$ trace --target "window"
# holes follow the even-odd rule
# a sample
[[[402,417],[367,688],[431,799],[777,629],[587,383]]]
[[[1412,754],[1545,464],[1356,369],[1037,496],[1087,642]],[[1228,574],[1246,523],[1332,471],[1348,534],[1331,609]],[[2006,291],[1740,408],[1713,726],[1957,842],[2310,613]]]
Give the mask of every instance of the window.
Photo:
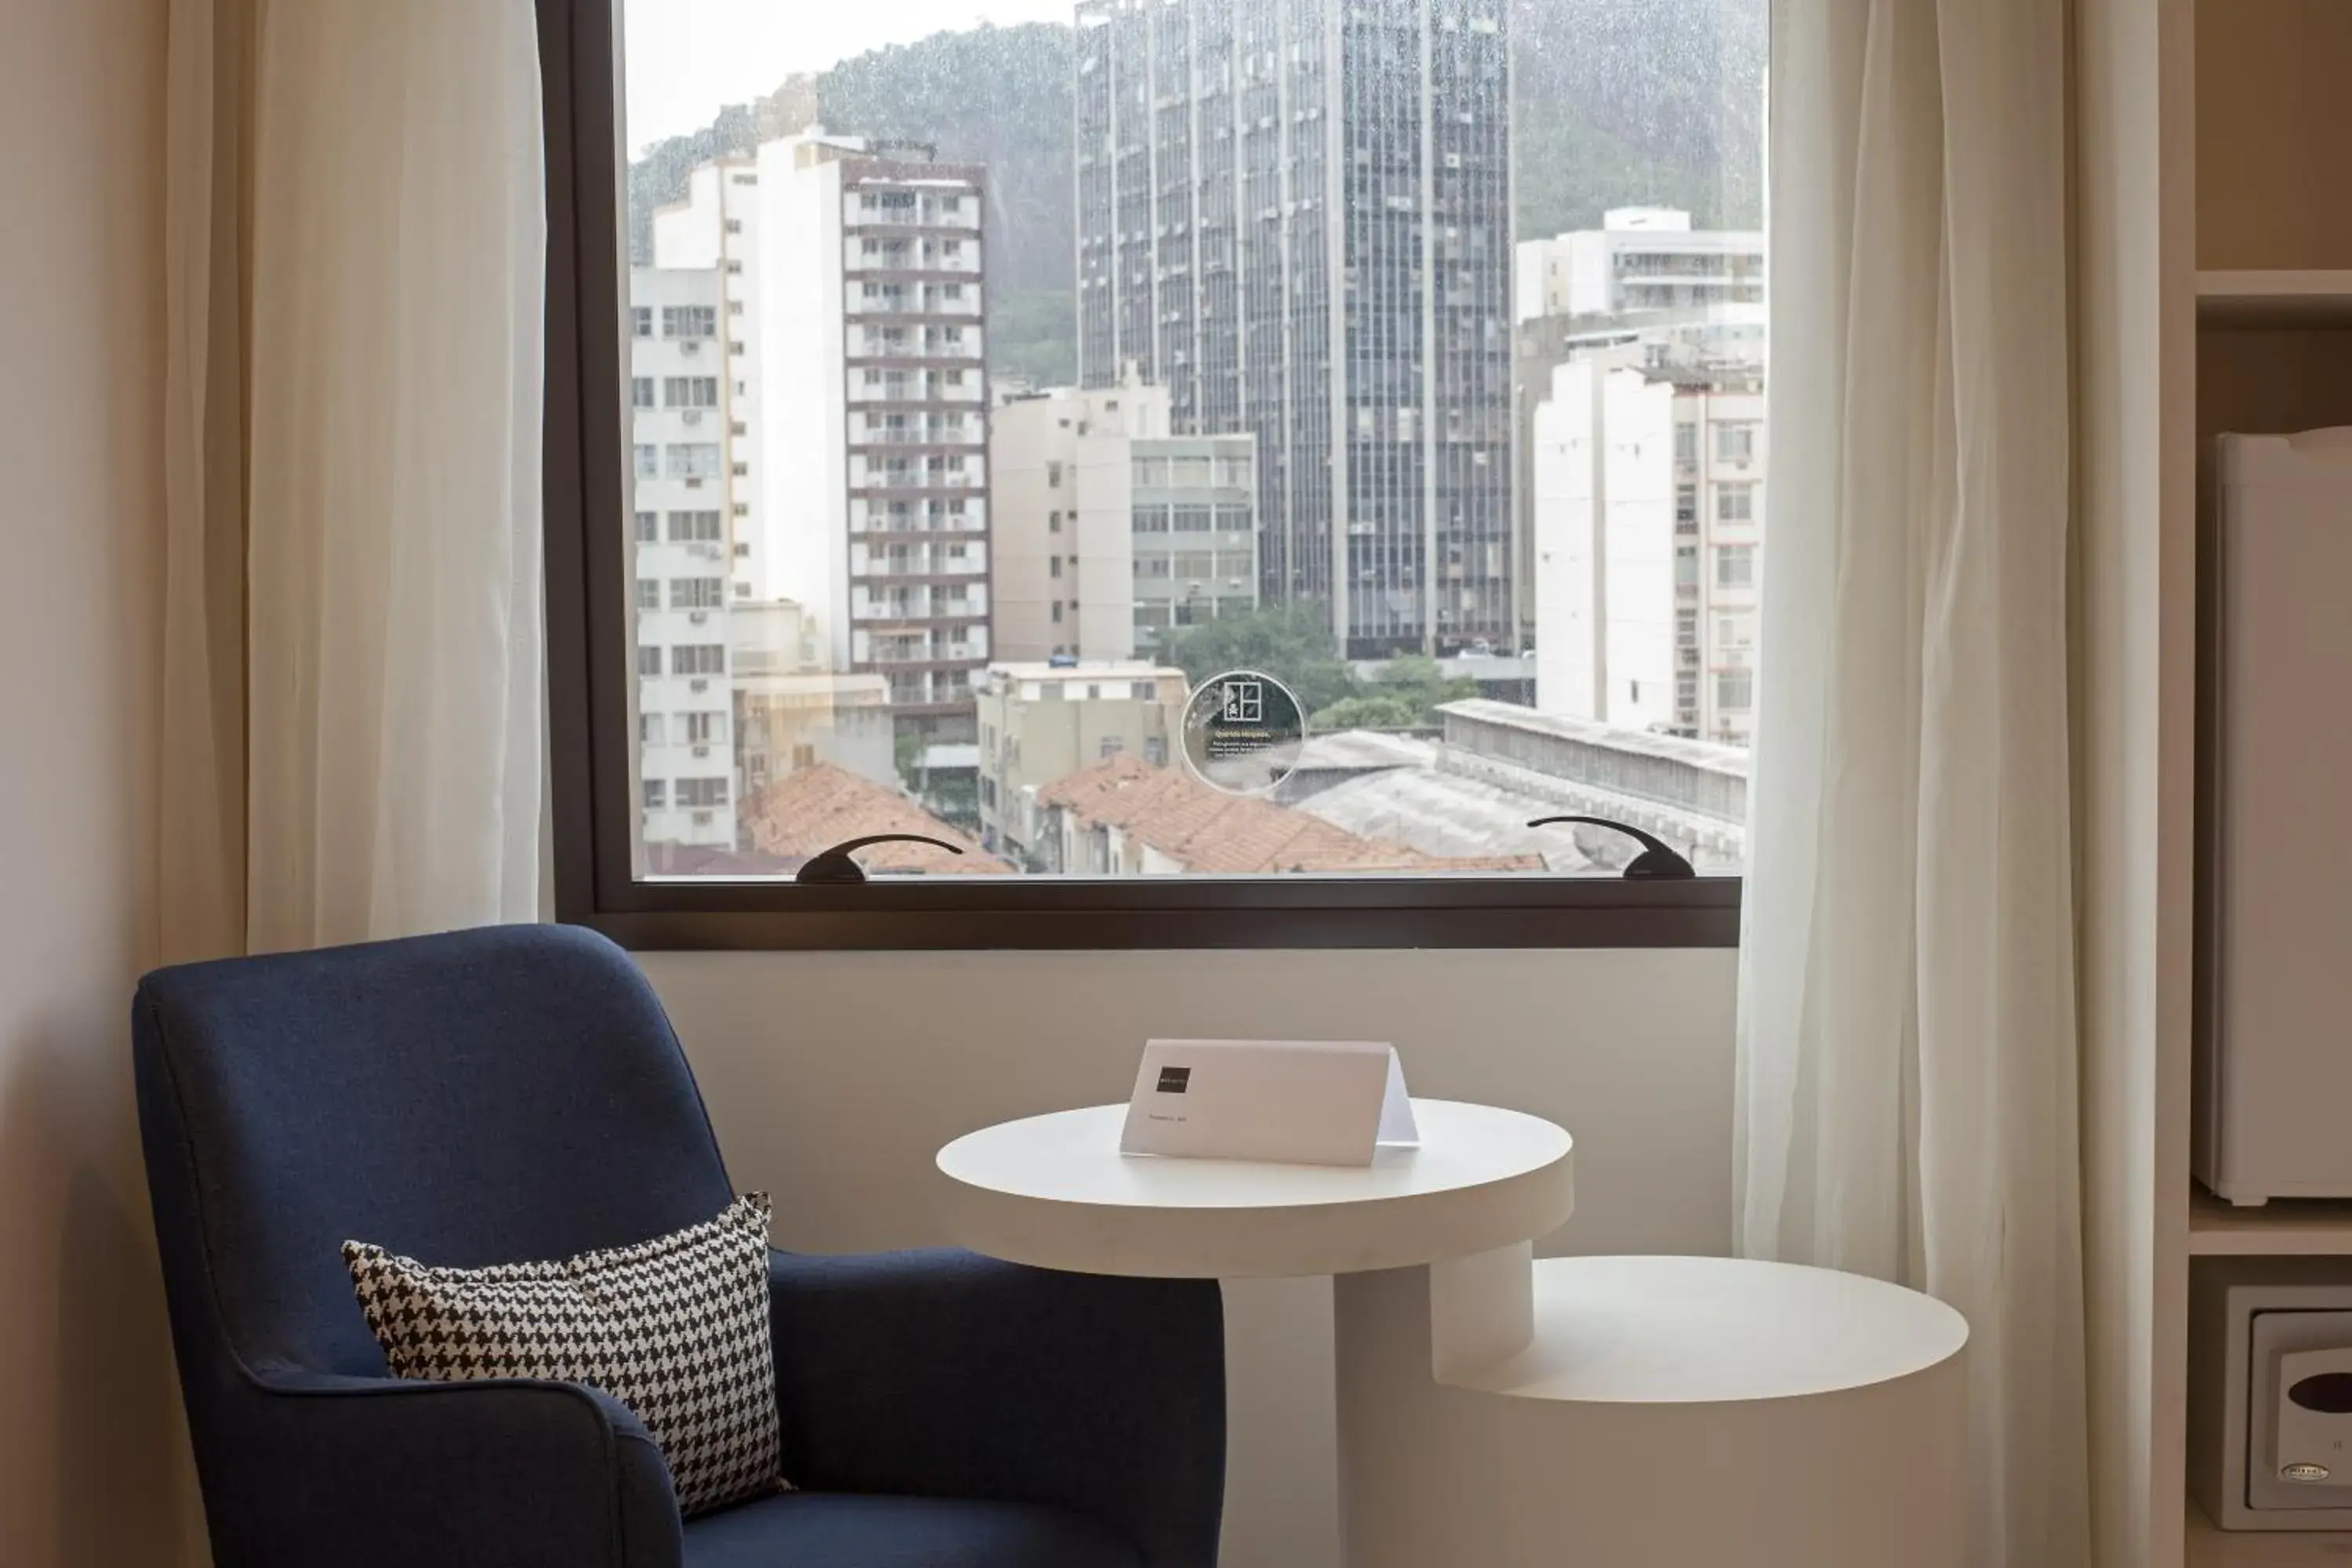
[[[1590,27],[1587,5],[1492,0],[1324,0],[1282,7],[1206,0],[1088,5],[1036,27],[1037,0],[970,0],[968,27],[910,0],[869,0],[847,32],[809,31],[808,98],[872,142],[847,157],[780,144],[807,117],[794,104],[734,107],[788,75],[754,33],[689,22],[672,0],[539,1],[564,51],[549,61],[551,326],[548,499],[561,912],[645,942],[1205,944],[1727,942],[1735,932],[1744,774],[1715,698],[1756,656],[1722,622],[1750,616],[1764,537],[1760,255],[1738,300],[1646,269],[1570,267],[1609,222],[1671,230],[1664,255],[1748,258],[1761,210],[1764,4],[1701,0],[1708,28]],[[1516,396],[1569,387],[1555,372],[1590,352],[1627,373],[1630,474],[1607,487],[1675,552],[1623,572],[1628,624],[1603,627],[1521,557],[1517,495],[1576,496],[1537,471]],[[1186,754],[1191,689],[1255,663],[1266,727],[1353,740],[1330,754],[1381,759],[1333,790],[1273,789],[1293,755]],[[1710,876],[1690,888],[1620,886],[1632,841],[1518,826],[1634,773]],[[955,837],[984,876],[889,876],[815,897],[778,872],[818,851],[815,823],[842,837],[903,826]],[[1572,624],[1605,633],[1621,673],[1591,702],[1641,710],[1582,713],[1531,679],[1494,679],[1496,651],[1573,644]],[[819,733],[827,810],[783,803],[796,748]],[[1625,144],[1598,162],[1560,155],[1596,123]],[[1108,804],[1107,783],[1149,771],[1158,787]],[[646,777],[664,781],[662,810],[628,797]],[[660,678],[625,679],[639,645]],[[620,50],[625,26],[666,46]],[[989,129],[984,171],[966,120]]]
[[[1717,497],[1717,514],[1718,521],[1728,523],[1746,523],[1754,521],[1755,492],[1759,486],[1748,483],[1728,483],[1718,486]]]
[[[1716,675],[1717,707],[1727,712],[1744,712],[1752,706],[1752,672],[1743,669],[1717,671]]]
[[[645,713],[639,717],[639,742],[642,747],[650,748],[658,747],[665,743],[665,715],[658,713]]]
[[[661,647],[653,646],[640,646],[636,651],[637,672],[640,679],[657,679],[663,674],[663,658]]]
[[[635,581],[635,606],[639,612],[657,611],[660,607],[660,583],[658,579],[649,578],[640,578]]]
[[[718,477],[720,471],[720,448],[717,443],[672,443],[666,446],[664,471],[667,478],[707,479]]]
[[[667,785],[665,781],[655,779],[646,779],[642,782],[642,803],[645,809],[650,811],[657,811],[665,808],[667,797]]]

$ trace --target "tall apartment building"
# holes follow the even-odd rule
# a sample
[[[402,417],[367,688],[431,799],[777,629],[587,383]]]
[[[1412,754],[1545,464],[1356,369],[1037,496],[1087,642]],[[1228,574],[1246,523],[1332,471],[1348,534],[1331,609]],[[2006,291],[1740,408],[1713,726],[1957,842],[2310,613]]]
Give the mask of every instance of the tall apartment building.
[[[1545,316],[1580,317],[1655,311],[1721,311],[1729,307],[1749,307],[1760,314],[1766,298],[1765,240],[1761,232],[1693,230],[1689,212],[1668,208],[1637,207],[1609,210],[1601,228],[1519,242],[1516,249],[1516,321],[1523,322]]]
[[[714,267],[723,281],[731,382],[742,416],[730,426],[747,448],[730,471],[740,483],[741,597],[793,600],[804,607],[826,669],[883,676],[894,724],[902,739],[970,741],[975,681],[990,657],[982,170],[933,162],[923,150],[814,133],[762,142],[752,156],[696,170],[686,199],[654,218],[656,263]]]
[[[1601,351],[1554,366],[1549,395],[1536,406],[1531,438],[1537,606],[1538,708],[1543,712],[1743,745],[1752,736],[1759,574],[1765,522],[1762,372],[1753,358],[1713,358],[1687,340],[1664,356],[1649,342]]]
[[[737,841],[728,607],[732,544],[727,450],[723,356],[718,340],[719,275],[711,269],[632,268],[630,362],[632,415],[637,750],[643,842],[656,859],[663,846],[733,848]]]
[[[1260,603],[1254,439],[1248,436],[1172,437],[1169,390],[1129,383],[1119,387],[1022,395],[1000,401],[992,422],[994,644],[1003,660],[1121,659],[1162,650],[1172,633],[1186,626],[1255,611]]]
[[[1079,341],[1082,381],[1101,389],[1135,374],[1171,390],[1176,435],[1253,434],[1257,444],[1260,582],[1268,601],[1326,600],[1349,655],[1452,651],[1475,639],[1515,638],[1510,340],[1509,8],[1506,0],[1080,0],[1076,73]]]
[[[1180,744],[1188,689],[1183,670],[1140,661],[1115,660],[1080,663],[1002,663],[991,668],[978,700],[980,740],[979,810],[982,845],[1017,861],[1045,867],[1044,829],[1037,799],[1039,791],[1109,756],[1132,756],[1155,768],[1169,767]]]

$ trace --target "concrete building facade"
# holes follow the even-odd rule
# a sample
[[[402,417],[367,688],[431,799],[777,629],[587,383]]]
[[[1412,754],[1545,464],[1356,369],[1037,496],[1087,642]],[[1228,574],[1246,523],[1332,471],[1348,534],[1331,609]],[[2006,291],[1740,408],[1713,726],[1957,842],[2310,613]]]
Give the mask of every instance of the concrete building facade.
[[[1169,391],[1130,384],[1117,388],[1056,391],[1007,398],[995,410],[992,437],[996,647],[1006,660],[1150,657],[1183,626],[1255,611],[1260,602],[1254,440],[1250,436],[1171,437]]]
[[[1663,358],[1638,342],[1555,365],[1549,395],[1535,405],[1530,441],[1537,622],[1538,709],[1546,713],[1744,746],[1753,733],[1759,589],[1765,525],[1762,368],[1750,358],[1711,359],[1686,342]]]
[[[1108,757],[1132,756],[1155,768],[1171,766],[1180,743],[1188,686],[1182,670],[1132,659],[1093,662],[1003,663],[992,667],[977,700],[980,743],[979,807],[982,844],[1020,864],[1049,869],[1039,791]]]
[[[720,275],[713,269],[639,268],[631,269],[630,349],[636,751],[642,842],[651,850],[661,846],[733,848],[737,828],[729,610],[733,554],[723,362],[718,338]]]
[[[1322,601],[1351,657],[1434,651],[1516,636],[1511,491],[1509,8],[1503,0],[1084,0],[1077,8],[1076,111],[1080,367],[1087,387],[1111,387],[1133,374],[1171,389],[1173,433],[1256,437],[1260,582],[1267,602]]]
[[[1515,321],[1522,322],[1546,316],[1578,317],[1656,311],[1713,311],[1733,307],[1762,308],[1766,299],[1765,239],[1761,232],[1694,230],[1690,213],[1672,208],[1632,207],[1605,212],[1601,228],[1519,242],[1515,254]]]
[[[762,142],[751,158],[707,164],[693,174],[686,201],[655,216],[656,261],[715,264],[724,282],[733,384],[745,402],[732,430],[749,447],[730,472],[743,482],[743,598],[793,600],[806,608],[826,670],[883,676],[896,730],[911,742],[971,739],[975,680],[990,657],[988,405],[984,333],[983,171],[931,161],[925,150],[814,132]]]

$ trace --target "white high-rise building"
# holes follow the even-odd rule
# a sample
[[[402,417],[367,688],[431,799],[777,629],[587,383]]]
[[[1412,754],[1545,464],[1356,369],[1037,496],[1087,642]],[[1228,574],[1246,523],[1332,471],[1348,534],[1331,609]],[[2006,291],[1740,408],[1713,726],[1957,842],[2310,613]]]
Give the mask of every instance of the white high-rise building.
[[[631,362],[637,748],[643,842],[648,847],[736,847],[736,800],[728,614],[732,545],[728,457],[728,392],[718,336],[719,274],[709,269],[638,268],[631,270]]]
[[[1759,576],[1765,521],[1761,368],[1752,360],[1710,361],[1686,341],[1678,353],[1660,353],[1658,343],[1633,343],[1555,365],[1549,395],[1534,407],[1530,468],[1536,581],[1538,705],[1541,711],[1744,745],[1752,735]]]
[[[741,399],[736,432],[748,446],[730,471],[739,481],[739,596],[755,603],[789,598],[803,606],[821,661],[831,672],[882,675],[899,733],[931,740],[971,740],[975,683],[990,657],[989,489],[983,323],[982,171],[936,163],[925,152],[814,133],[762,143],[752,157],[710,163],[694,172],[686,200],[655,216],[656,262],[715,268],[723,285],[730,382]]]
[[[1515,248],[1515,319],[1521,323],[1544,316],[1580,317],[1656,311],[1721,311],[1727,307],[1748,307],[1759,317],[1765,300],[1765,239],[1761,232],[1694,230],[1690,213],[1670,208],[1633,207],[1608,210],[1601,228],[1519,242]]]
[[[1117,387],[1026,394],[1003,399],[994,413],[992,434],[994,641],[1003,660],[1120,659],[1160,649],[1173,632],[1191,625],[1256,610],[1259,601],[1254,437],[1248,436],[1171,437],[1170,391],[1132,383]]]

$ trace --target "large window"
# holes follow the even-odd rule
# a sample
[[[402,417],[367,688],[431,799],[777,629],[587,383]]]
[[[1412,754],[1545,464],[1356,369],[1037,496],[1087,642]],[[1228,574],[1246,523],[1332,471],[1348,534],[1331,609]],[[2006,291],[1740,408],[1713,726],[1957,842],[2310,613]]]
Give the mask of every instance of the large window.
[[[541,0],[551,124],[550,578],[563,909],[638,941],[1627,943],[1731,941],[1743,845],[1754,595],[1764,542],[1763,297],[1689,280],[1760,277],[1765,0],[1672,0],[1625,19],[1591,0],[895,0],[826,9],[754,0]],[[888,832],[944,840],[871,850],[866,889],[803,889],[791,878],[835,840]],[[1640,842],[1604,826],[1529,826],[1558,815],[1607,817],[1664,840],[1702,874],[1676,887],[1621,879]]]

